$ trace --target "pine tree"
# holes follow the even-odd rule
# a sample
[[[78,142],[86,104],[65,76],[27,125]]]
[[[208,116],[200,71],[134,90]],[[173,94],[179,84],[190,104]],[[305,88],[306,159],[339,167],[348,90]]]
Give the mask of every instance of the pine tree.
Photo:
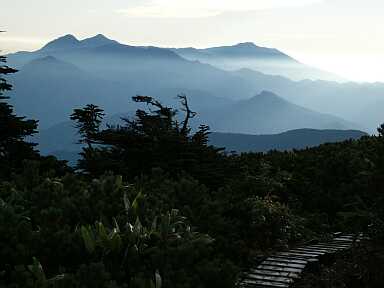
[[[23,117],[18,116],[14,113],[13,108],[7,101],[9,98],[4,93],[12,90],[12,85],[8,83],[4,76],[15,73],[18,71],[6,65],[6,56],[0,56],[0,162],[1,160],[0,171],[5,174],[11,169],[18,166],[22,160],[36,156],[37,154],[33,149],[34,144],[25,142],[25,138],[32,135],[37,132],[37,121],[33,120],[27,120]]]
[[[91,143],[92,145],[92,139],[99,131],[102,120],[104,115],[104,111],[97,106],[92,104],[87,104],[84,108],[80,109],[75,109],[70,118],[72,120],[76,122],[76,126],[82,138],[78,143],[83,143],[88,145],[88,148],[92,148]]]
[[[133,101],[148,105],[149,111],[137,109],[135,119],[122,119],[124,124],[116,126],[109,126],[104,130],[97,133],[88,133],[90,142],[97,144],[96,148],[85,148],[81,154],[84,158],[79,161],[78,168],[94,176],[103,174],[108,171],[123,175],[129,179],[133,179],[137,176],[150,173],[153,168],[160,168],[171,175],[176,176],[185,171],[207,185],[223,181],[217,174],[223,175],[221,170],[225,169],[224,158],[220,149],[208,145],[209,126],[202,125],[196,133],[191,133],[190,120],[197,114],[189,108],[187,98],[181,94],[179,98],[184,116],[182,121],[177,120],[177,110],[163,105],[153,97],[147,96],[139,96],[133,97]],[[77,112],[76,118],[84,114],[83,110]],[[85,127],[79,124],[77,128]],[[79,132],[85,136],[84,131]],[[221,165],[217,165],[220,161]]]
[[[378,132],[380,137],[384,137],[384,123],[380,125],[377,129]]]

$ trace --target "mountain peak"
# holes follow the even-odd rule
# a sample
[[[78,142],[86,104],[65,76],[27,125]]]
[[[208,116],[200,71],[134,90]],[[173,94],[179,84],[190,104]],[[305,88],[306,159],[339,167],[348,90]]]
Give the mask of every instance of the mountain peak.
[[[102,34],[98,34],[92,37],[88,38],[87,38],[81,41],[80,42],[81,46],[90,48],[91,47],[97,47],[112,44],[118,44],[118,42],[110,39],[105,36]]]
[[[41,50],[49,51],[50,50],[59,50],[71,48],[76,47],[79,43],[80,41],[74,36],[70,34],[67,34],[67,35],[60,37],[50,42],[44,46]]]
[[[80,41],[74,36],[70,34],[66,35],[58,38],[50,42],[44,46],[41,50],[46,52],[49,51],[65,50],[70,49],[86,47],[87,48],[92,48],[112,44],[118,44],[118,42],[108,38],[102,34],[98,34],[92,37],[84,39]]]
[[[70,43],[68,42],[76,43],[80,41],[73,35],[71,34],[67,34],[65,35],[60,37],[53,41],[59,41],[66,42]]]
[[[269,105],[276,105],[276,107],[289,104],[290,105],[286,100],[282,98],[278,95],[270,91],[264,90],[258,94],[248,100],[248,103],[269,103]]]
[[[278,97],[278,95],[276,95],[276,94],[272,92],[267,90],[264,90],[260,92],[256,97]]]
[[[72,74],[76,72],[80,70],[74,65],[67,62],[61,60],[53,56],[43,56],[45,57],[38,58],[31,61],[25,65],[23,67],[22,72],[25,73],[34,73],[32,74],[39,73],[50,73],[48,74],[57,73],[61,73],[68,72]]]
[[[37,58],[26,64],[24,67],[28,66],[45,65],[71,65],[53,56],[48,55],[43,57]]]
[[[110,40],[104,35],[99,33],[99,34],[96,35],[90,38],[99,39],[105,39]]]
[[[242,42],[244,43],[239,43],[235,45],[234,46],[234,47],[243,48],[255,48],[259,47],[252,42]]]

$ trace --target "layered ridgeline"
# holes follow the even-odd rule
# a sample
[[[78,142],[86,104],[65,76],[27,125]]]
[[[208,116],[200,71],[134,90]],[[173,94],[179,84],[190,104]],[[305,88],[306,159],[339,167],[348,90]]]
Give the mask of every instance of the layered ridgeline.
[[[234,152],[238,153],[245,152],[267,152],[271,150],[288,151],[286,150],[299,149],[317,146],[321,144],[340,142],[351,139],[358,139],[367,135],[365,132],[354,130],[329,130],[307,129],[298,129],[276,134],[262,135],[244,134],[224,132],[213,132],[209,136],[209,144],[219,147],[223,147],[228,152]],[[38,148],[43,155],[53,155],[63,160],[68,160],[71,165],[75,165],[77,160],[80,158],[79,154],[83,146],[78,144],[79,136],[73,122],[67,121],[53,126],[40,132],[34,140],[39,143]],[[130,113],[118,114],[106,119],[103,126],[105,127],[107,123],[111,125],[122,124],[121,118],[129,118],[135,113],[131,112]],[[219,131],[219,129],[214,130]]]
[[[293,129],[307,128],[322,129],[361,129],[372,132],[383,119],[380,110],[384,89],[384,84],[364,84],[311,80],[293,81],[284,77],[265,74],[274,72],[263,66],[255,67],[240,59],[254,58],[269,59],[271,64],[277,61],[291,62],[311,70],[278,50],[259,47],[248,43],[234,46],[213,48],[207,50],[216,55],[231,55],[231,61],[237,63],[235,68],[244,68],[236,71],[225,70],[225,61],[206,64],[202,60],[194,61],[181,50],[124,45],[100,35],[80,41],[70,34],[51,42],[35,52],[19,52],[9,56],[9,63],[21,70],[10,80],[17,86],[11,98],[18,112],[40,120],[40,128],[45,129],[66,121],[73,108],[92,103],[102,106],[109,115],[135,110],[135,106],[128,100],[135,94],[152,95],[166,105],[173,105],[175,96],[180,93],[186,94],[194,110],[200,112],[201,120],[207,121],[213,130],[224,132],[263,134],[278,133]],[[255,95],[263,94],[264,90],[271,91],[269,101],[255,100]],[[306,78],[315,78],[308,72]],[[264,117],[263,111],[268,111],[268,117]],[[330,79],[319,76],[315,79]],[[232,126],[223,126],[227,122]],[[248,110],[244,115],[242,109]],[[280,74],[285,75],[283,68]]]
[[[210,144],[221,147],[226,147],[227,152],[267,152],[271,150],[286,151],[297,149],[303,149],[317,146],[321,144],[341,142],[346,140],[357,139],[367,135],[366,133],[356,130],[326,130],[304,129],[297,129],[278,134],[268,135],[254,135],[225,133],[212,133],[210,136]]]
[[[185,58],[194,61],[198,61],[216,66],[226,70],[236,70],[244,68],[248,68],[257,71],[261,71],[267,74],[284,76],[294,80],[312,79],[315,80],[320,79],[334,81],[343,81],[341,77],[332,74],[303,64],[286,54],[276,49],[257,46],[253,43],[248,42],[246,43],[241,43],[231,46],[214,47],[205,49],[187,48],[171,49]]]

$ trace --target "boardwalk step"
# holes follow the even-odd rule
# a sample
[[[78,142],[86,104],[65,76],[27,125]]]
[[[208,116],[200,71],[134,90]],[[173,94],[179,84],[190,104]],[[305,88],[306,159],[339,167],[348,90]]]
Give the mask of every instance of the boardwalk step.
[[[248,279],[256,280],[269,281],[281,283],[288,283],[288,284],[293,282],[293,279],[291,278],[279,276],[264,275],[256,274],[247,274],[244,276]]]
[[[315,256],[315,257],[325,255],[323,254],[327,254],[325,252],[315,251],[317,250],[301,249],[293,249],[288,251],[291,253],[304,253]]]
[[[296,279],[300,277],[301,276],[297,273],[288,272],[276,271],[267,270],[259,269],[253,269],[251,272],[251,273],[256,274],[265,275],[276,276],[292,278]]]
[[[287,283],[281,283],[277,282],[260,280],[252,279],[244,279],[242,283],[248,285],[244,287],[278,287],[282,288],[289,287],[289,284]],[[252,285],[254,286],[249,286]],[[259,285],[261,286],[258,286]]]
[[[323,251],[333,253],[339,250],[343,249],[345,248],[338,248],[331,246],[322,245],[318,244],[319,245],[313,245],[305,247],[300,247],[296,249],[320,249],[318,250]]]
[[[300,258],[307,259],[316,258],[318,255],[302,253],[286,252],[281,252],[278,254],[276,255],[291,256],[295,256],[296,258]]]
[[[296,268],[300,269],[304,269],[306,265],[304,264],[300,264],[290,263],[275,261],[267,261],[267,260],[263,262],[263,265],[279,266],[284,267]]]
[[[337,250],[335,249],[327,249],[314,247],[309,246],[305,247],[299,247],[295,248],[295,250],[299,250],[304,252],[308,251],[307,252],[321,253],[324,254],[328,253],[332,253]]]
[[[352,248],[355,244],[363,239],[363,235],[356,236],[351,234],[347,234],[337,233],[332,241],[326,242],[312,243],[306,246],[302,245],[287,251],[279,252],[269,256],[264,260],[255,268],[250,269],[244,276],[244,279],[240,282],[240,287],[249,288],[288,288],[296,279],[300,278],[301,274],[304,270],[311,269],[310,264],[319,261],[328,255],[337,254]]]
[[[303,264],[305,265],[309,262],[304,260],[299,260],[286,257],[282,257],[272,256],[267,258],[266,261],[276,261],[288,263],[299,264]]]
[[[277,266],[271,265],[262,265],[264,264],[257,266],[257,269],[261,269],[273,271],[287,272],[294,273],[301,273],[303,269],[298,268],[284,267]]]

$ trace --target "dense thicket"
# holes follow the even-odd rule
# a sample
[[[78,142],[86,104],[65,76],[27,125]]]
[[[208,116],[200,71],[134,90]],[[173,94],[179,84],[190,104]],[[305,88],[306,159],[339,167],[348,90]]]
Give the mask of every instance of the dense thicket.
[[[36,122],[26,120],[13,114],[11,105],[2,103],[6,115],[0,120],[2,129],[0,197],[0,287],[234,287],[238,273],[259,255],[316,237],[325,237],[336,230],[365,232],[380,244],[384,237],[384,138],[380,127],[380,135],[298,151],[226,155],[222,149],[207,145],[208,127],[204,126],[194,133],[189,127],[189,121],[196,114],[189,108],[186,96],[180,98],[184,119],[178,122],[177,110],[165,106],[149,96],[135,96],[134,100],[150,107],[145,110],[138,110],[135,119],[124,119],[124,125],[100,129],[103,110],[93,104],[74,111],[70,118],[75,121],[81,137],[80,142],[86,144],[76,171],[72,171],[64,163],[51,158],[40,157],[31,144],[26,143],[24,137],[32,134],[36,128]],[[362,274],[358,287],[376,287]],[[14,153],[15,144],[22,148],[29,153]],[[10,86],[2,79],[2,90],[10,90]]]

